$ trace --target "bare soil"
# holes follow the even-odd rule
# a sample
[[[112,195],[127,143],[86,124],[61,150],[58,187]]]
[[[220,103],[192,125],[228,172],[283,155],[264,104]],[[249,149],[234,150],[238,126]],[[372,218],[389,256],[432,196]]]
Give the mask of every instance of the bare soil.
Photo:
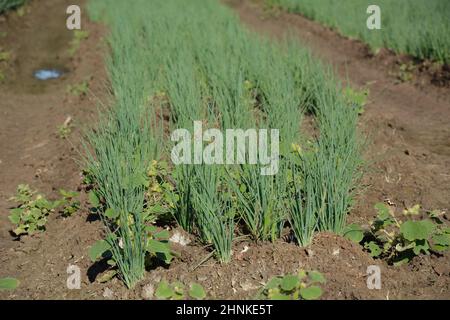
[[[299,268],[314,269],[322,271],[327,278],[323,299],[450,299],[450,255],[418,257],[408,266],[393,267],[380,260],[373,260],[360,246],[333,234],[324,233],[317,235],[311,247],[303,248],[280,240],[274,244],[243,241],[234,245],[232,262],[222,266],[211,259],[201,262],[210,252],[194,240],[187,246],[173,245],[180,255],[169,267],[160,266],[147,272],[145,279],[130,291],[117,279],[101,284],[96,279],[103,266],[93,264],[87,256],[88,248],[103,235],[102,224],[90,215],[86,203],[80,212],[69,218],[51,217],[45,232],[16,240],[10,234],[11,225],[7,217],[13,204],[7,200],[14,192],[17,184],[26,183],[52,198],[57,197],[57,189],[75,190],[81,186],[80,167],[77,163],[81,131],[85,124],[94,124],[93,116],[98,102],[106,96],[107,78],[103,59],[107,53],[103,40],[107,32],[102,26],[89,22],[84,15],[83,28],[91,32],[73,58],[67,52],[72,34],[65,29],[65,9],[72,2],[64,0],[30,1],[25,17],[19,17],[13,12],[0,18],[0,30],[7,32],[6,38],[0,38],[2,48],[13,51],[13,59],[2,70],[8,70],[6,81],[0,84],[0,211],[0,277],[12,276],[21,280],[17,290],[0,292],[1,299],[148,299],[161,279],[180,280],[188,284],[193,281],[203,285],[211,298],[236,299],[252,298],[260,287],[272,276],[295,271]],[[450,94],[448,87],[433,84],[429,73],[418,73],[412,82],[399,83],[392,73],[397,58],[388,53],[375,56],[368,55],[366,47],[357,41],[346,39],[323,27],[300,16],[278,12],[274,14],[264,11],[258,2],[226,1],[240,16],[243,22],[250,28],[278,39],[290,29],[316,56],[331,64],[342,78],[357,87],[369,87],[371,100],[360,120],[361,131],[369,136],[366,157],[370,162],[356,206],[349,216],[349,220],[365,224],[376,215],[372,207],[376,202],[387,201],[399,209],[419,203],[427,210],[435,209],[444,210],[448,221],[450,202]],[[33,79],[33,71],[42,67],[58,67],[68,71],[61,79],[43,82]],[[370,265],[379,265],[382,271],[382,290],[368,290],[366,283],[366,268]],[[82,269],[82,285],[80,290],[68,290],[66,284],[68,264],[75,264]],[[89,79],[90,93],[86,96],[76,97],[67,92],[67,85],[77,83]],[[75,125],[68,141],[60,139],[55,131],[71,115]]]

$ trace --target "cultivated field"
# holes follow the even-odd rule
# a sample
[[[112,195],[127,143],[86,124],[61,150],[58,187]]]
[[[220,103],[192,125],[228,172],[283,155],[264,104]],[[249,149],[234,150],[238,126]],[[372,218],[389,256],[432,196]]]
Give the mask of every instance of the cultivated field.
[[[303,1],[287,0],[255,1],[153,0],[115,1],[100,0],[80,1],[82,30],[66,30],[66,8],[73,3],[65,0],[0,1],[0,127],[0,177],[0,299],[390,299],[449,299],[450,280],[449,255],[450,135],[450,45],[448,17],[443,14],[450,9],[445,1],[412,2],[404,6],[380,0],[382,30],[369,30],[366,26],[368,1]],[[56,79],[36,79],[48,75]]]
[[[279,6],[292,12],[299,13],[307,17],[320,22],[332,28],[343,35],[362,40],[370,46],[374,52],[383,48],[389,48],[400,54],[409,54],[421,59],[429,59],[444,63],[450,63],[450,36],[448,32],[450,25],[448,14],[450,10],[450,2],[439,0],[426,1],[416,0],[408,1],[407,5],[401,6],[396,2],[391,0],[384,0],[373,3],[382,8],[382,29],[377,32],[373,32],[367,28],[360,28],[366,23],[367,15],[361,15],[360,12],[365,12],[373,2],[364,0],[345,0],[341,1],[325,0],[316,1],[312,0],[268,0],[267,4]]]

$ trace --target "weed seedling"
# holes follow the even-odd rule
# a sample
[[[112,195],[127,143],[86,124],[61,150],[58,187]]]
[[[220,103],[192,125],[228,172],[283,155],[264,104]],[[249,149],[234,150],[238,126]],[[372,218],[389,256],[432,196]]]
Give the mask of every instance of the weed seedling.
[[[179,197],[175,192],[175,188],[170,175],[167,163],[163,161],[159,161],[153,160],[147,172],[147,178],[144,183],[148,190],[145,196],[146,198],[146,202],[144,210],[144,220],[147,222],[153,222],[157,217],[161,219],[170,214],[175,210]]]
[[[70,134],[72,130],[73,125],[72,124],[72,119],[69,115],[62,125],[58,126],[58,137],[61,139],[67,139]]]
[[[67,91],[73,95],[78,97],[85,96],[87,95],[89,88],[89,83],[87,80],[83,80],[83,81],[77,84],[72,85],[68,85],[67,90]]]
[[[47,221],[47,216],[53,212],[59,204],[59,202],[54,202],[47,200],[44,196],[39,194],[34,197],[35,192],[32,191],[28,185],[19,185],[17,189],[17,194],[10,199],[18,203],[18,207],[11,210],[9,218],[10,220],[16,227],[12,232],[17,236],[25,234],[33,234],[33,233],[45,230],[45,225]]]
[[[11,52],[9,51],[0,51],[0,62],[8,62],[11,58]]]
[[[192,298],[190,299],[201,300],[206,297],[206,293],[204,289],[200,284],[194,283],[191,284],[188,291],[184,284],[178,281],[171,283],[167,282],[166,280],[162,280],[159,284],[155,292],[156,298],[160,300],[184,300],[188,297]]]
[[[10,199],[18,203],[18,207],[11,210],[9,218],[10,220],[16,227],[12,232],[17,236],[25,234],[32,234],[39,231],[44,231],[47,220],[47,216],[54,212],[57,208],[61,208],[60,211],[63,217],[68,217],[80,209],[80,201],[75,199],[78,197],[78,193],[64,190],[59,190],[62,197],[61,199],[54,201],[47,200],[44,196],[39,194],[34,197],[35,192],[31,190],[29,186],[22,184],[18,186],[16,195]]]
[[[291,274],[283,276],[277,276],[271,279],[258,294],[257,299],[284,300],[297,300],[301,299],[308,300],[317,300],[322,294],[322,290],[319,284],[324,284],[326,281],[324,277],[320,272],[314,271],[307,272],[301,269],[297,274]]]
[[[67,217],[71,216],[80,209],[80,201],[76,199],[79,195],[77,192],[69,191],[68,191],[61,189],[60,192],[63,198],[59,201],[59,205],[62,205],[63,207],[61,212],[63,217]]]
[[[378,213],[377,218],[371,224],[369,230],[365,231],[356,224],[348,225],[343,235],[356,242],[361,242],[372,257],[382,258],[395,265],[399,265],[410,262],[414,257],[421,254],[440,253],[449,249],[450,245],[450,227],[445,226],[438,213],[434,211],[427,213],[427,218],[418,220],[412,218],[420,216],[420,206],[416,205],[410,208],[403,210],[403,220],[396,215],[393,208],[381,203],[374,205]]]
[[[70,42],[69,51],[70,56],[74,56],[75,54],[78,50],[80,46],[81,42],[89,37],[89,32],[87,31],[78,30],[74,30],[74,35],[72,41]]]
[[[391,72],[391,76],[392,75],[396,78],[397,82],[398,82],[402,83],[411,81],[413,78],[413,73],[415,69],[415,67],[413,63],[409,62],[407,63],[402,63],[399,67],[397,71]]]
[[[58,137],[61,139],[67,139],[71,132],[71,128],[70,126],[60,125],[62,126],[58,126]]]
[[[359,115],[363,114],[365,110],[364,108],[368,101],[369,90],[368,88],[361,90],[354,89],[350,87],[346,87],[343,93],[345,99],[347,103],[351,105],[357,109]]]

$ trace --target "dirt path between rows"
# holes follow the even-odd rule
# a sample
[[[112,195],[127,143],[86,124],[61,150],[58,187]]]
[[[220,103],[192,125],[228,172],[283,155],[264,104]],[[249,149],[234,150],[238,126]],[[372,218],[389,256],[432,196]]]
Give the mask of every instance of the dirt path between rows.
[[[18,184],[25,183],[50,197],[58,195],[57,191],[61,188],[73,190],[80,184],[80,168],[74,160],[78,157],[80,134],[86,120],[95,110],[95,102],[85,96],[76,96],[68,92],[68,87],[86,81],[90,84],[90,91],[96,92],[93,76],[104,79],[105,74],[101,56],[95,53],[96,49],[95,42],[89,45],[83,44],[83,57],[78,54],[72,58],[69,51],[72,34],[65,26],[67,16],[65,12],[71,1],[49,0],[47,1],[34,1],[24,7],[25,15],[21,17],[11,11],[1,22],[0,27],[7,32],[3,40],[3,49],[11,52],[12,57],[4,71],[6,78],[0,85],[0,151],[0,206],[1,210],[0,221],[0,248],[9,246],[11,237],[7,210],[13,203],[7,200],[14,194]],[[61,79],[45,81],[35,79],[32,74],[40,68],[57,68],[66,72]],[[62,125],[70,116],[72,131],[67,139],[62,139],[58,134],[58,127]],[[92,30],[92,38],[96,37],[96,30]]]
[[[73,2],[68,0],[48,0],[44,1],[29,1],[23,8],[24,16],[12,11],[0,16],[0,30],[4,36],[0,40],[0,49],[11,52],[11,58],[0,66],[5,78],[0,85],[0,277],[12,276],[18,278],[21,284],[16,292],[0,292],[0,297],[40,298],[47,297],[64,298],[66,261],[73,259],[75,252],[85,256],[92,239],[99,238],[99,223],[86,223],[87,211],[65,220],[57,214],[50,216],[44,233],[21,237],[19,241],[9,233],[13,226],[8,219],[9,211],[15,204],[9,200],[19,184],[26,184],[53,200],[59,197],[59,189],[76,190],[82,179],[79,163],[80,138],[82,130],[96,112],[97,97],[101,97],[105,91],[106,72],[103,61],[102,38],[104,30],[88,22],[82,11],[82,28],[89,31],[89,38],[83,41],[74,57],[69,53],[73,32],[66,29],[66,8]],[[60,79],[41,81],[34,78],[33,73],[40,68],[56,68],[65,72]],[[90,94],[77,96],[68,92],[69,86],[79,84],[87,80]],[[58,128],[71,117],[71,132],[66,140],[58,136]],[[88,239],[87,244],[80,240],[80,235]],[[58,275],[65,275],[59,281]]]

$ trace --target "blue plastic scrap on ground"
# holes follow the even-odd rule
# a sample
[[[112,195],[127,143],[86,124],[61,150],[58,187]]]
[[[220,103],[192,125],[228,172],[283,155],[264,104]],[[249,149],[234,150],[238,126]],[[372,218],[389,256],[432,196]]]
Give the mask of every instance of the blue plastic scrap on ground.
[[[40,69],[42,70],[38,70],[34,73],[34,77],[40,80],[46,80],[59,78],[62,74],[62,72],[58,70],[54,69],[48,69],[50,70],[44,69]]]

